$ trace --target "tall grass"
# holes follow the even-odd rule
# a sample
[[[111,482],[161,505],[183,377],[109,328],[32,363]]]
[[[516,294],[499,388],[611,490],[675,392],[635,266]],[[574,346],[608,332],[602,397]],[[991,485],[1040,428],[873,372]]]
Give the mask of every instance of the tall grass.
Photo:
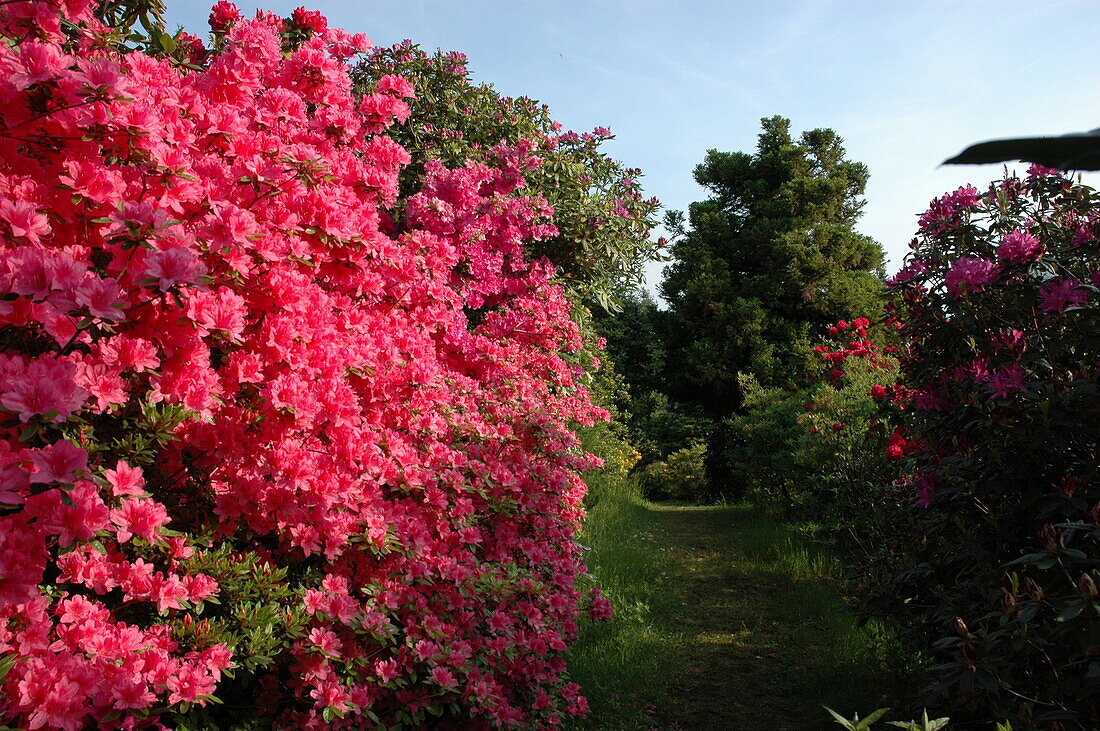
[[[805,658],[798,678],[792,680],[798,688],[798,692],[816,705],[824,704],[863,714],[881,705],[892,705],[903,716],[913,690],[913,680],[919,672],[919,661],[901,649],[896,631],[883,623],[873,620],[861,625],[853,614],[845,610],[841,595],[847,583],[840,554],[824,545],[811,543],[792,527],[765,517],[761,509],[749,503],[730,507],[730,530],[744,557],[743,567],[754,575],[781,584],[787,588],[772,608],[775,617],[786,627],[795,646],[814,648],[814,652]]]
[[[597,623],[585,622],[570,655],[570,675],[581,685],[590,703],[590,715],[580,727],[608,729],[649,727],[649,709],[664,696],[676,672],[675,655],[683,634],[669,627],[668,619],[677,612],[677,600],[669,585],[674,558],[650,507],[632,482],[623,478],[591,483],[591,504],[582,537],[590,574],[612,603],[615,615],[609,620]]]

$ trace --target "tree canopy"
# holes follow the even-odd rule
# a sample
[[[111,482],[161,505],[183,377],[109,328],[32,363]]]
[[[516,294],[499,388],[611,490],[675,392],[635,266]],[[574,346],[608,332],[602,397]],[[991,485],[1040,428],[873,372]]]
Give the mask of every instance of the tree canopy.
[[[846,159],[841,137],[830,129],[814,129],[793,140],[789,120],[776,116],[764,119],[756,153],[708,151],[705,161],[695,168],[695,179],[711,193],[708,199],[690,205],[687,222],[676,212],[668,217],[669,225],[680,233],[660,291],[669,303],[676,326],[671,329],[673,370],[681,375],[676,397],[705,406],[715,417],[723,417],[741,405],[736,374],[749,371],[765,382],[780,383],[804,372],[811,353],[811,334],[842,318],[877,314],[883,252],[878,243],[853,229],[861,213],[868,172],[863,164]]]

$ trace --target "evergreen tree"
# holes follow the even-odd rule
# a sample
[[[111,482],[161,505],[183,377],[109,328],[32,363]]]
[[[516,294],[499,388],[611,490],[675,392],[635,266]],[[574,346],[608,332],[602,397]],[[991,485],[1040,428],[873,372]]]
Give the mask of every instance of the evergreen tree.
[[[764,119],[756,154],[708,151],[705,161],[695,169],[695,179],[711,193],[707,200],[691,204],[686,226],[681,213],[669,215],[669,225],[680,234],[660,291],[671,307],[668,358],[670,395],[703,408],[716,424],[708,447],[712,489],[723,491],[722,477],[728,470],[723,461],[732,437],[720,423],[740,408],[742,400],[737,373],[753,373],[762,384],[781,385],[804,376],[812,354],[813,337],[832,321],[861,316],[875,317],[880,311],[882,249],[874,240],[855,231],[869,172],[863,164],[846,160],[841,138],[829,128],[804,132],[797,141],[791,138],[789,120],[777,116]]]
[[[614,311],[595,306],[590,307],[597,331],[606,340],[605,351],[607,358],[614,362],[616,370],[621,374],[631,394],[635,396],[650,391],[664,390],[666,379],[666,368],[669,312],[660,310],[649,292],[639,289],[620,288],[614,295],[620,306]]]
[[[709,421],[696,406],[670,400],[666,394],[669,375],[666,363],[671,313],[660,309],[650,293],[637,289],[621,289],[614,294],[621,306],[616,312],[593,306],[592,311],[596,330],[606,341],[604,357],[623,378],[627,397],[618,405],[620,416],[627,429],[631,442],[640,454],[639,468],[664,459],[675,452],[697,443],[707,434]]]

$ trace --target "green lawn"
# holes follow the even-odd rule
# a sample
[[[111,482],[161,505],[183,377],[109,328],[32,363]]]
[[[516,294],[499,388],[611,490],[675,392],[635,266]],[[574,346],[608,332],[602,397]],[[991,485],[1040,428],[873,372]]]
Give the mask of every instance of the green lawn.
[[[843,585],[839,560],[822,550],[807,548],[793,533],[752,506],[658,506],[641,499],[628,482],[599,485],[582,540],[592,550],[586,555],[591,572],[615,606],[616,616],[608,622],[585,625],[571,655],[570,669],[591,703],[591,714],[578,728],[611,729],[659,728],[720,729],[803,729],[836,728],[820,706],[826,704],[849,716],[856,710],[862,715],[905,695],[901,677],[891,669],[900,665],[890,634],[877,624],[857,628],[853,615],[843,612],[838,587]]]

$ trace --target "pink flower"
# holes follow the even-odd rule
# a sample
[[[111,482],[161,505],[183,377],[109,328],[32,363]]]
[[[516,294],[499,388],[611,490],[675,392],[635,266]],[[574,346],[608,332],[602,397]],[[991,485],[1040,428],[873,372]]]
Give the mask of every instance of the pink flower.
[[[87,451],[63,440],[40,449],[30,450],[30,458],[36,469],[31,475],[30,479],[31,483],[45,484],[54,483],[72,483],[76,475],[83,472],[87,468],[88,455]]]
[[[611,603],[603,594],[599,587],[594,587],[591,592],[591,605],[589,611],[589,617],[595,621],[605,621],[611,619],[613,615],[613,609]]]
[[[41,357],[31,362],[29,366],[19,374],[10,376],[8,384],[0,384],[0,406],[18,415],[21,421],[28,422],[33,416],[52,415],[48,420],[56,423],[65,420],[84,403],[89,394],[74,383],[76,366],[70,362],[54,360],[47,357]]]
[[[52,230],[45,214],[38,212],[34,205],[26,201],[17,201],[0,199],[0,218],[8,223],[11,234],[14,238],[22,238],[33,244],[40,243],[42,237],[47,236]]]
[[[328,25],[327,20],[323,14],[317,11],[308,11],[303,7],[297,7],[292,14],[292,21],[299,27],[317,33],[322,33],[327,30]]]
[[[56,613],[62,623],[67,624],[80,623],[89,620],[95,620],[102,621],[110,617],[110,611],[100,603],[91,601],[80,595],[76,595],[58,602]]]
[[[948,229],[961,218],[961,214],[975,207],[980,199],[977,189],[971,186],[965,186],[932,201],[928,210],[919,219],[919,224],[921,231],[936,235]]]
[[[225,644],[218,644],[199,652],[201,664],[211,669],[216,673],[220,673],[232,667],[232,654]]]
[[[308,589],[304,594],[303,601],[308,614],[313,615],[317,613],[326,611],[327,605],[326,595],[320,591],[312,589]]]
[[[90,704],[86,693],[77,679],[69,676],[68,669],[63,663],[52,663],[37,657],[31,657],[22,664],[15,687],[15,710],[27,712],[27,728],[32,730],[42,728],[76,731],[84,727],[85,715]]]
[[[132,369],[139,373],[149,369],[156,369],[160,364],[156,347],[147,339],[121,334],[99,342],[99,354],[106,365],[115,366],[121,369]]]
[[[166,684],[169,691],[168,702],[172,704],[179,703],[196,703],[203,707],[206,702],[201,698],[214,694],[216,683],[215,678],[206,670],[190,663],[184,663],[176,672],[169,675]]]
[[[342,648],[342,643],[333,631],[318,627],[314,627],[310,632],[308,638],[312,646],[325,655],[337,659]]]
[[[178,609],[182,606],[181,602],[187,600],[190,594],[187,587],[177,574],[170,574],[165,577],[157,576],[149,594],[156,602],[157,610],[162,612],[169,609]]]
[[[204,574],[195,574],[183,578],[182,581],[187,593],[187,600],[196,603],[207,599],[215,594],[218,590],[219,586],[216,580]]]
[[[946,274],[944,279],[948,293],[954,297],[961,297],[967,294],[982,292],[995,277],[997,269],[993,262],[979,258],[965,256],[959,258],[952,266]]]
[[[388,683],[398,677],[397,662],[393,659],[375,661],[373,667],[375,673],[382,683]]]
[[[1006,398],[1011,394],[1017,392],[1026,392],[1025,382],[1027,374],[1017,363],[1011,363],[995,371],[988,382],[993,395],[999,398]]]
[[[926,274],[929,271],[927,263],[920,259],[914,259],[909,262],[886,283],[890,286],[895,287],[907,283]]]
[[[188,250],[181,248],[173,248],[165,251],[155,252],[149,255],[146,259],[145,275],[151,282],[155,282],[161,291],[167,291],[177,284],[196,284],[206,270],[204,265]]]
[[[240,20],[241,14],[236,5],[225,0],[219,0],[219,2],[215,3],[210,13],[208,21],[212,31],[216,33],[225,33],[234,22]]]
[[[42,43],[34,41],[26,41],[18,45],[19,57],[19,63],[9,77],[9,82],[21,91],[35,84],[50,80],[62,74],[73,60],[63,54],[58,46],[50,43]]]
[[[97,532],[109,526],[109,510],[92,483],[78,482],[67,494],[71,505],[63,506],[60,512],[60,529],[58,540],[61,546],[69,546],[75,541],[84,541],[91,540]]]
[[[997,252],[998,261],[1004,264],[1020,265],[1029,264],[1039,259],[1046,249],[1037,238],[1022,230],[1017,229],[1005,236]]]
[[[990,338],[991,343],[998,352],[1006,352],[1014,358],[1019,357],[1028,346],[1028,340],[1022,331],[1014,329],[994,333]]]
[[[118,497],[132,495],[145,495],[145,484],[142,467],[131,467],[124,461],[119,460],[114,470],[104,469],[103,474],[112,490],[112,494]]]
[[[122,297],[118,283],[112,279],[103,279],[93,276],[87,276],[76,293],[76,302],[87,309],[92,316],[108,321],[117,321],[122,319]]]
[[[407,80],[399,76],[391,74],[383,75],[378,81],[377,88],[377,92],[390,94],[403,98],[411,98],[415,97],[415,87]]]
[[[1039,306],[1042,311],[1053,314],[1064,312],[1067,308],[1084,305],[1088,298],[1088,290],[1080,289],[1081,283],[1078,279],[1058,279],[1047,282],[1041,289]]]
[[[445,690],[454,690],[457,686],[457,681],[454,675],[449,669],[441,667],[434,667],[430,674],[431,680]]]
[[[125,501],[120,508],[111,511],[111,520],[118,527],[117,536],[119,542],[125,542],[135,535],[151,542],[156,540],[157,529],[165,525],[169,522],[167,511],[163,505],[149,498],[137,498]]]
[[[1047,167],[1041,165],[1037,163],[1033,163],[1028,169],[1027,172],[1029,179],[1054,176],[1061,176],[1062,172],[1060,169]]]

